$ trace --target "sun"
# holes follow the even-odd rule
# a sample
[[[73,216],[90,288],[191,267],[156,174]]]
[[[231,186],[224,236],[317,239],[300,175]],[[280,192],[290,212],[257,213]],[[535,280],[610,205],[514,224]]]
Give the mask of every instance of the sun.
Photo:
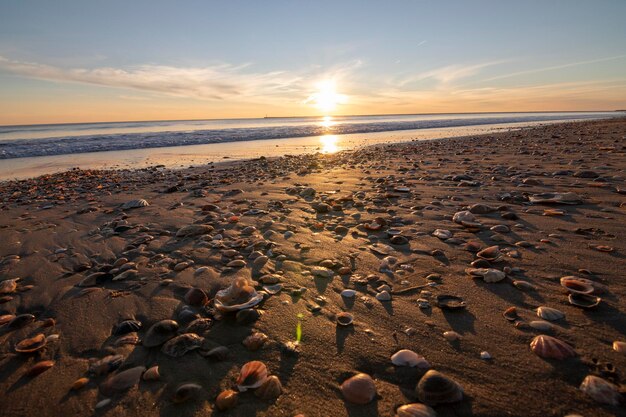
[[[347,103],[347,98],[345,95],[337,93],[335,80],[329,79],[325,79],[316,84],[317,91],[311,95],[309,97],[306,101],[308,103],[312,103],[320,110],[325,113],[330,112],[336,109],[338,105]]]

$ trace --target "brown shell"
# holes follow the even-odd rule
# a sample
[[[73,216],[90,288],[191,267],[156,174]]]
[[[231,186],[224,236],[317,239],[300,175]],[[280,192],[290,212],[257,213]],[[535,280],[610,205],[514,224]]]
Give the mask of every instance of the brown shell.
[[[217,407],[220,411],[224,411],[235,407],[237,403],[238,399],[238,392],[229,389],[221,392],[217,397],[215,401]]]
[[[187,292],[184,297],[185,301],[190,305],[195,306],[205,306],[208,302],[208,297],[206,293],[202,289],[198,288],[190,288]]]
[[[193,350],[197,349],[201,347],[204,340],[205,339],[193,333],[185,333],[171,339],[164,344],[161,350],[162,352],[171,357],[181,357],[187,353]]]
[[[278,377],[272,375],[265,380],[262,385],[257,388],[254,393],[258,397],[262,399],[267,400],[273,399],[279,396],[282,392],[282,386],[280,381]]]
[[[360,373],[344,381],[341,386],[342,393],[345,399],[350,402],[356,404],[366,404],[372,401],[375,397],[377,393],[374,381],[368,374]]]
[[[461,401],[463,397],[463,391],[460,385],[455,381],[435,370],[429,370],[420,380],[416,388],[417,395],[420,401],[429,405],[434,405],[446,403],[451,403]]]
[[[155,365],[146,370],[141,378],[145,381],[154,381],[159,379],[160,377],[159,369],[158,365]]]
[[[109,377],[107,380],[100,385],[100,390],[104,396],[111,396],[117,392],[124,391],[138,384],[142,375],[146,368],[142,366],[127,369]]]
[[[261,348],[266,342],[268,340],[268,336],[263,333],[256,332],[244,339],[242,343],[247,349],[251,351],[255,351]]]
[[[586,394],[599,403],[617,406],[619,404],[621,396],[619,389],[616,385],[604,379],[594,375],[588,375],[581,384],[579,389]]]
[[[484,249],[478,252],[476,255],[478,258],[485,259],[492,262],[496,262],[502,258],[502,255],[500,251],[498,246],[496,245],[497,246],[492,246]]]
[[[202,389],[201,385],[191,383],[187,383],[179,386],[176,390],[174,395],[172,401],[176,403],[181,403],[189,400],[196,396]]]
[[[424,404],[418,403],[414,403],[401,406],[396,410],[396,417],[436,417],[437,415],[435,411],[430,407]]]
[[[173,320],[161,320],[161,321],[154,323],[148,330],[142,342],[145,347],[155,347],[161,345],[176,336],[179,326],[177,322]]]
[[[46,344],[46,338],[44,334],[37,334],[35,337],[29,338],[23,340],[16,344],[15,351],[21,353],[29,353],[37,351],[43,348]]]
[[[25,372],[25,375],[29,377],[33,377],[38,375],[46,371],[52,367],[54,366],[55,362],[50,360],[45,360],[37,363],[30,368]]]
[[[266,366],[263,362],[257,361],[252,361],[243,365],[241,369],[240,374],[236,382],[238,387],[239,391],[243,392],[249,389],[256,388],[263,384],[268,377],[268,371]]]
[[[575,350],[568,344],[554,337],[546,335],[538,335],[531,341],[530,346],[532,351],[539,356],[543,358],[562,360],[567,358],[576,356]]]
[[[72,390],[78,390],[88,384],[89,380],[88,378],[84,377],[77,379],[72,385]]]

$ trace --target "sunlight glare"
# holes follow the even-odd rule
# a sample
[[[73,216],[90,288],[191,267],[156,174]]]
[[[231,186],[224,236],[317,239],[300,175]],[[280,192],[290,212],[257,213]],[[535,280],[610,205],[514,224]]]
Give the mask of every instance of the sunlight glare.
[[[339,151],[339,147],[337,143],[339,138],[335,135],[325,135],[320,137],[320,141],[322,145],[321,153],[335,153]]]
[[[311,102],[320,110],[326,113],[335,110],[339,104],[344,104],[348,101],[345,95],[337,93],[335,80],[327,79],[320,82],[316,85],[317,91],[310,96],[305,102]]]
[[[322,119],[321,123],[320,123],[322,127],[328,128],[336,124],[331,116],[324,116]]]

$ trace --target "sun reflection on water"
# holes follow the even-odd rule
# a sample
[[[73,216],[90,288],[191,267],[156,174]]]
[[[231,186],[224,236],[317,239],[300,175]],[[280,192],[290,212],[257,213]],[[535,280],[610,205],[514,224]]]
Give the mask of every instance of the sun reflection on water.
[[[334,122],[332,116],[325,116],[322,118],[322,122],[321,120],[320,125],[326,128],[329,128],[337,123],[335,121]]]
[[[335,153],[339,151],[339,147],[337,143],[339,139],[336,135],[325,135],[320,137],[320,141],[322,146],[321,151],[323,153]]]

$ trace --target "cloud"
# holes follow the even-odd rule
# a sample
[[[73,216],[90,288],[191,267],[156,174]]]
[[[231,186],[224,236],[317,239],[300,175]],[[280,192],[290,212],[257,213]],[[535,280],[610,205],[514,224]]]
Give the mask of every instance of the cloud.
[[[492,66],[498,65],[510,61],[504,60],[499,60],[476,64],[466,65],[450,65],[412,75],[401,80],[396,84],[399,86],[405,86],[420,81],[428,79],[432,79],[444,86],[448,86],[459,80],[467,78],[477,74],[483,69]]]

